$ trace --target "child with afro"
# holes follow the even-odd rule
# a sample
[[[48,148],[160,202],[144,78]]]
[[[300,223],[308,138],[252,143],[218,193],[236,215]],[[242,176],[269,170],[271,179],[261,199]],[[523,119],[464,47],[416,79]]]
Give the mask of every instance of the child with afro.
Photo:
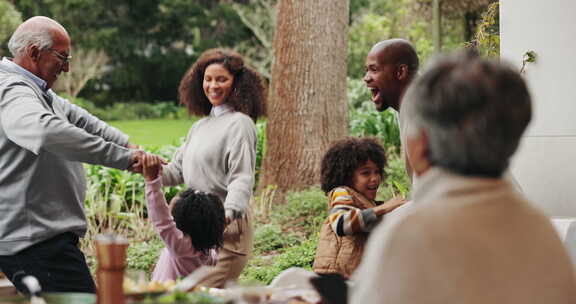
[[[166,246],[162,251],[152,275],[152,281],[164,282],[185,276],[204,265],[215,266],[218,256],[217,250],[222,246],[225,226],[225,211],[222,203],[217,196],[189,189],[180,193],[168,207],[162,189],[162,159],[153,155],[144,155],[143,160],[143,173],[146,183],[146,196],[149,217],[160,237]]]
[[[324,155],[321,165],[321,187],[328,197],[329,216],[322,226],[313,268],[316,273],[325,274],[332,274],[337,273],[348,278],[359,265],[369,233],[383,216],[406,202],[404,199],[394,198],[385,203],[376,200],[377,191],[384,177],[383,170],[386,163],[384,148],[374,138],[355,138],[351,137],[335,142]]]

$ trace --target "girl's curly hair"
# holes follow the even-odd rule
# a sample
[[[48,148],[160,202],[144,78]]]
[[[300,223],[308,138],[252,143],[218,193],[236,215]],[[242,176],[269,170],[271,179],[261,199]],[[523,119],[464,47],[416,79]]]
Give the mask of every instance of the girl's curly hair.
[[[223,241],[223,235],[225,227],[225,213],[223,205],[220,199],[215,195],[189,189],[180,193],[178,198],[174,204],[171,212],[178,229],[191,237],[192,243],[195,249],[207,254],[210,249],[222,247]]]
[[[386,158],[384,149],[375,138],[359,138],[349,137],[333,143],[322,159],[321,166],[321,189],[327,194],[336,187],[341,186],[351,186],[353,174],[355,170],[364,164],[369,160],[374,161],[384,180],[384,174],[383,170],[386,163]]]
[[[262,79],[258,73],[244,64],[244,60],[241,55],[231,50],[222,49],[218,48],[205,51],[186,73],[181,80],[179,87],[179,95],[180,103],[186,105],[189,115],[208,116],[212,108],[212,105],[204,93],[203,86],[204,75],[206,68],[210,65],[215,63],[222,64],[234,77],[233,87],[231,92],[226,101],[236,111],[244,113],[256,121],[259,116],[264,116],[266,112],[266,91],[264,83]]]

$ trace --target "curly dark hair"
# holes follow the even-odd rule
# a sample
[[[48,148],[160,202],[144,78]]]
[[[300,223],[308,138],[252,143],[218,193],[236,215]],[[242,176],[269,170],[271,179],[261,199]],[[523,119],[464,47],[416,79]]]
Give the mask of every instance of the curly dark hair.
[[[223,241],[223,234],[225,227],[225,213],[223,205],[220,199],[215,195],[189,189],[180,193],[172,209],[172,215],[175,221],[177,228],[191,237],[192,243],[195,249],[206,254],[210,249],[222,247]]]
[[[384,180],[384,173],[383,169],[386,164],[386,158],[384,149],[375,138],[361,138],[350,137],[334,142],[324,156],[321,163],[321,189],[327,194],[336,187],[341,186],[351,186],[353,174],[355,170],[370,160],[374,162],[378,168]]]
[[[244,60],[241,55],[231,50],[222,49],[218,48],[205,51],[186,73],[181,80],[179,87],[179,95],[180,103],[186,105],[189,115],[208,116],[212,108],[212,105],[206,96],[203,89],[203,84],[205,69],[210,65],[215,63],[222,64],[234,77],[233,88],[231,93],[228,97],[226,103],[232,106],[235,111],[242,112],[250,117],[255,121],[266,113],[266,87],[263,80],[257,72],[244,64]]]

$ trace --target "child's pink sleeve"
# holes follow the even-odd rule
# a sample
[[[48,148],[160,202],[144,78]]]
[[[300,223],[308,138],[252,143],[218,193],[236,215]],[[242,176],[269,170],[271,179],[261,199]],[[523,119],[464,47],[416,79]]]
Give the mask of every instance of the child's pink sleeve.
[[[186,235],[176,227],[176,224],[171,214],[162,190],[162,180],[160,176],[154,180],[146,182],[146,197],[148,208],[148,215],[156,231],[171,253],[178,256],[190,252],[193,248],[190,237]]]

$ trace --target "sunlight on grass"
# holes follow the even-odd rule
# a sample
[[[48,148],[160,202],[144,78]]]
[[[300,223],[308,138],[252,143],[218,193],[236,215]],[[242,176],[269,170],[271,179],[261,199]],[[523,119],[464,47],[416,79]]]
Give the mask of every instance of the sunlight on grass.
[[[109,124],[119,129],[130,136],[130,142],[136,144],[147,147],[170,145],[180,145],[180,138],[185,137],[189,129],[193,122],[193,120],[172,120],[152,119],[150,120],[113,121],[112,120]]]

